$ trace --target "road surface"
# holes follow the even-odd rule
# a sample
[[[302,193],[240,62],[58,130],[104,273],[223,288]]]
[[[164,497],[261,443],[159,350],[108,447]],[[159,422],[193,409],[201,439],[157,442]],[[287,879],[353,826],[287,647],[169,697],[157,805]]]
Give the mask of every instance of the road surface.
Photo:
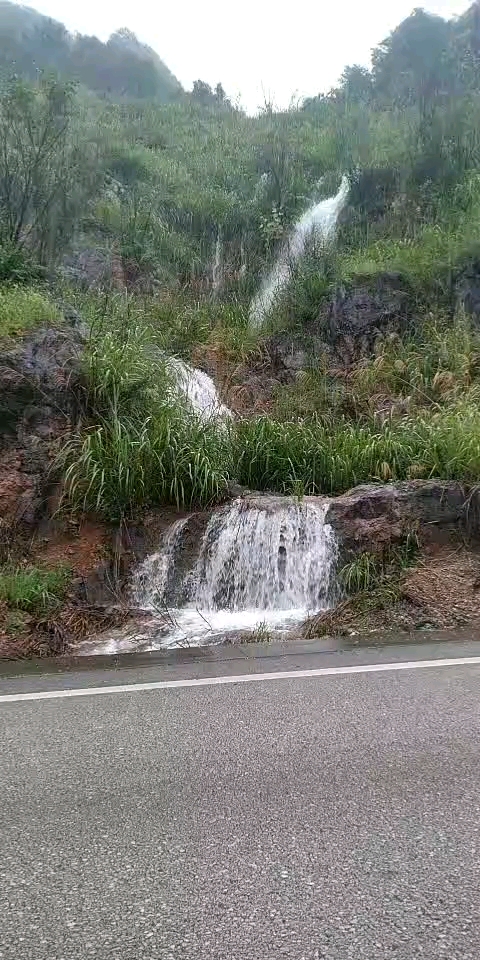
[[[477,960],[480,956],[480,644],[475,645],[317,654],[259,660],[222,660],[220,651],[207,664],[145,665],[119,670],[0,678],[0,957],[4,960],[314,960]],[[400,669],[383,669],[388,661],[400,663]],[[183,685],[192,679],[209,681],[203,685]]]

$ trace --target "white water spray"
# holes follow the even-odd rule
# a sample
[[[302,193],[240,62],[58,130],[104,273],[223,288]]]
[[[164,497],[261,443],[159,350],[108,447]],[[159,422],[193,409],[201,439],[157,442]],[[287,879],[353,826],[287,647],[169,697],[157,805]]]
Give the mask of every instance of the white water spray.
[[[181,359],[174,357],[166,357],[166,363],[173,375],[179,391],[183,393],[193,410],[203,421],[228,419],[232,416],[231,411],[221,401],[212,378],[203,371],[192,367]]]
[[[335,598],[334,572],[336,555],[336,543],[332,528],[324,522],[329,503],[305,499],[257,497],[246,500],[237,500],[212,515],[200,544],[197,561],[183,583],[177,584],[180,594],[189,596],[188,606],[169,610],[169,621],[151,648],[220,641],[233,632],[251,631],[260,626],[281,633],[313,613],[331,606]],[[175,577],[175,567],[182,550],[182,537],[187,520],[181,520],[172,526],[159,553],[147,559],[138,570],[134,586],[134,596],[139,608],[158,612],[167,608],[168,590]]]
[[[326,244],[333,236],[340,213],[346,202],[350,187],[348,178],[344,176],[338,193],[334,196],[312,205],[297,222],[282,249],[270,273],[264,280],[258,293],[251,304],[250,319],[253,326],[260,327],[279,294],[289,283],[293,268],[303,254],[309,237],[316,236]]]

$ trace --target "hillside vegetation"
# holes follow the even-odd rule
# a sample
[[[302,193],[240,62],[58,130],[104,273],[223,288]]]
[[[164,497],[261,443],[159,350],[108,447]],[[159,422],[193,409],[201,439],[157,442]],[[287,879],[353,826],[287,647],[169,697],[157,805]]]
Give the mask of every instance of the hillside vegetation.
[[[214,92],[201,80],[186,94],[155,54],[123,30],[103,45],[93,38],[70,37],[61,25],[5,2],[0,5],[0,62],[4,76],[0,107],[0,336],[9,336],[31,325],[57,316],[57,303],[75,306],[92,331],[84,358],[84,413],[63,447],[57,466],[62,473],[65,506],[118,520],[154,503],[206,504],[224,496],[231,482],[292,493],[339,492],[358,482],[435,476],[475,483],[480,479],[480,77],[480,9],[477,3],[453,22],[417,10],[373,52],[372,69],[347,67],[337,88],[284,113],[269,108],[252,118],[230,104],[220,84]],[[297,217],[314,201],[335,193],[345,172],[352,186],[334,246],[310,251],[260,331],[249,324],[249,301]],[[173,391],[162,351],[179,355],[213,373],[227,401],[242,415],[221,429],[200,424]],[[403,306],[383,330],[373,323],[368,347],[340,353],[331,331],[332,316],[349,297],[378,298],[386,282],[394,285]],[[297,376],[279,376],[272,354],[280,337],[303,343],[309,357]],[[249,377],[263,384],[268,371],[269,391],[248,400]]]

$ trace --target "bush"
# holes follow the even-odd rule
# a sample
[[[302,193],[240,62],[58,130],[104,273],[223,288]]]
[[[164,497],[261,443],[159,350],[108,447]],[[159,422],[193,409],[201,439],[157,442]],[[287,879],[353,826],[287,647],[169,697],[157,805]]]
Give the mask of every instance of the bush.
[[[45,270],[42,266],[35,262],[26,250],[15,243],[6,241],[0,245],[0,284],[5,285],[18,285],[27,284],[44,279],[46,274]]]
[[[48,612],[57,606],[65,596],[71,577],[70,571],[66,568],[44,569],[37,567],[28,567],[12,569],[4,568],[0,573],[0,600],[6,603],[9,607],[31,613],[39,614]]]
[[[45,296],[33,288],[11,287],[13,288],[0,289],[0,337],[6,337],[20,334],[42,323],[52,324],[60,322],[60,313],[54,304]]]

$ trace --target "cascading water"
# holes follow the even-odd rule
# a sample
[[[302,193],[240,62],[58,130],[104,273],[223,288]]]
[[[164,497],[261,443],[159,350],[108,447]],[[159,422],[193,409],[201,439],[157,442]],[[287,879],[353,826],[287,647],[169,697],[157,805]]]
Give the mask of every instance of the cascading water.
[[[167,367],[171,372],[181,393],[183,393],[195,413],[204,421],[215,419],[220,420],[231,417],[231,411],[221,401],[212,378],[203,371],[192,367],[181,359],[169,356],[166,360]]]
[[[182,548],[182,538],[188,519],[179,521],[170,528],[161,551],[146,560],[137,571],[133,591],[136,604],[142,609],[158,613],[168,610],[168,621],[152,641],[151,648],[220,641],[228,634],[254,630],[260,625],[281,633],[304,619],[309,614],[331,606],[335,597],[334,573],[336,554],[336,544],[332,528],[324,522],[329,503],[306,498],[302,501],[286,498],[256,497],[237,501],[213,513],[204,533],[195,565],[176,588],[189,599],[185,606],[168,608],[169,585],[179,576],[176,564]]]
[[[267,497],[264,506],[260,498],[252,504],[247,501],[239,500],[213,515],[207,528],[194,575],[196,583],[195,601],[200,608],[206,610],[228,609],[233,610],[289,611],[295,608],[312,611],[326,605],[331,588],[330,582],[333,539],[331,528],[324,523],[328,503],[319,504],[306,501],[288,501],[269,510]]]
[[[133,589],[134,600],[140,607],[146,598],[147,608],[153,608],[160,607],[165,604],[168,593],[170,577],[174,574],[176,551],[181,542],[182,534],[190,517],[185,517],[173,523],[168,529],[164,537],[162,547],[157,553],[150,555],[138,569],[135,578]]]
[[[278,295],[289,283],[294,266],[304,253],[307,241],[312,235],[316,235],[324,244],[330,240],[335,230],[339,215],[346,202],[350,187],[348,178],[344,176],[338,193],[334,196],[312,205],[296,223],[269,275],[264,280],[258,293],[252,303],[250,311],[250,322],[256,327],[261,326]]]

